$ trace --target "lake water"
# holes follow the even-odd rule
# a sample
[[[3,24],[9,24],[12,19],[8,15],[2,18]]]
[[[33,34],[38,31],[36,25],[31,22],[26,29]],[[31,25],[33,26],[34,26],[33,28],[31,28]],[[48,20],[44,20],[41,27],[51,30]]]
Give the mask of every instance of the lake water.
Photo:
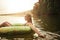
[[[6,21],[12,23],[10,24],[19,23],[25,24],[26,22],[24,18],[25,17],[21,17],[9,16],[0,16],[0,24]]]

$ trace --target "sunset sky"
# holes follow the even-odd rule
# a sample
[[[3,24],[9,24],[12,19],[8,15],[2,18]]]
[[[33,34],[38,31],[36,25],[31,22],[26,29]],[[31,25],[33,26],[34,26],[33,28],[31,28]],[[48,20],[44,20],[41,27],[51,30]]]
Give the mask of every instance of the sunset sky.
[[[38,0],[0,0],[0,14],[3,13],[3,14],[6,13],[6,14],[11,13],[21,12],[33,9],[34,3],[38,2]]]

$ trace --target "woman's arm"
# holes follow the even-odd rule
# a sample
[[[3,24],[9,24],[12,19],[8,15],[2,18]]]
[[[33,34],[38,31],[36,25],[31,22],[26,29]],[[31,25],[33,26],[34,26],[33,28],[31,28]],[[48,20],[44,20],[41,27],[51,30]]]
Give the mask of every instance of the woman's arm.
[[[37,33],[39,37],[45,38],[45,36],[41,35],[41,34],[32,23],[27,23],[35,33]]]

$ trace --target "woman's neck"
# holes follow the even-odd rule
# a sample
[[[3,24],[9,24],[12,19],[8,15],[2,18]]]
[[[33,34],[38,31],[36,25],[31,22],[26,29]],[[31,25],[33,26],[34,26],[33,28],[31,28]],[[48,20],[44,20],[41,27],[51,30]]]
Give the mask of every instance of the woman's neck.
[[[32,21],[27,21],[27,23],[32,23]]]

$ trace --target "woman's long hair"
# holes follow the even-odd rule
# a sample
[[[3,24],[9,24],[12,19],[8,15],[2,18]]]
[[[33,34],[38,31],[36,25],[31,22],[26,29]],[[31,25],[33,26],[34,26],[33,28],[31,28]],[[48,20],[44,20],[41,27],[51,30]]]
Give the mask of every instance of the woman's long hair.
[[[25,16],[25,20],[28,22],[31,22],[32,24],[32,18],[30,14],[26,14]]]

